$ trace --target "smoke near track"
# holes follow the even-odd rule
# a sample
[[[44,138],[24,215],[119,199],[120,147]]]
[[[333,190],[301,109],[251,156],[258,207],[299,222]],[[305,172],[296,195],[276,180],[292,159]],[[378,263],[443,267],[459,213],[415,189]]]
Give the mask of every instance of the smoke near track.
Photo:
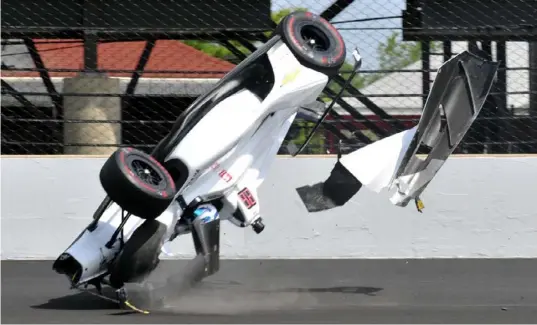
[[[204,263],[202,256],[198,256],[189,262],[187,266],[175,271],[160,264],[154,272],[140,284],[131,284],[127,285],[130,299],[137,307],[155,312],[161,312],[197,315],[230,315],[247,314],[257,312],[271,312],[281,310],[293,310],[299,307],[310,307],[320,306],[315,295],[293,290],[278,290],[260,278],[259,285],[255,285],[220,279],[216,275],[203,279]],[[244,269],[240,272],[250,273],[257,273],[253,270]]]
[[[204,260],[202,256],[198,255],[188,263],[186,267],[175,270],[163,267],[162,263],[146,278],[140,283],[131,283],[126,286],[131,300],[139,307],[153,310],[165,308],[169,303],[178,299],[187,293],[202,280],[204,264]]]

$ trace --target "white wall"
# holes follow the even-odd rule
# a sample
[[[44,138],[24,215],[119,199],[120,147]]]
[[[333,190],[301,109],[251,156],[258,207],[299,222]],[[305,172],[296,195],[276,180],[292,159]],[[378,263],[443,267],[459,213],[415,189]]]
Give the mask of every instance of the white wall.
[[[282,158],[277,160],[260,192],[266,228],[262,235],[257,235],[250,229],[240,229],[228,224],[223,224],[222,253],[224,258],[328,258],[332,257],[381,258],[476,257],[485,258],[521,257],[537,257],[537,157],[514,157],[450,158],[422,197],[426,206],[423,214],[418,213],[412,205],[402,208],[391,205],[385,196],[362,190],[347,206],[327,212],[308,214],[294,189],[324,179],[335,162],[334,158]],[[105,158],[3,158],[1,159],[2,193],[1,211],[2,233],[2,259],[21,258],[55,258],[91,220],[91,216],[104,195],[98,180],[98,172]],[[174,242],[173,250],[177,257],[191,256],[193,248],[189,236]]]

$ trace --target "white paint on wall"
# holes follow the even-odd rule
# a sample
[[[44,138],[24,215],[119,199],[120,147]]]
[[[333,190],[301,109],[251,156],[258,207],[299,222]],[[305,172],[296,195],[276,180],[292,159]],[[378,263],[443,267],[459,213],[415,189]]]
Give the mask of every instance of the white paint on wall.
[[[387,194],[378,195],[366,189],[361,191],[344,207],[324,212],[308,214],[295,191],[296,187],[325,179],[335,162],[335,158],[278,158],[260,192],[262,211],[266,227],[262,234],[257,235],[250,229],[242,229],[226,223],[222,227],[222,258],[229,258],[486,258],[537,257],[537,157],[520,157],[500,158],[487,156],[479,158],[450,158],[422,196],[426,207],[423,214],[418,213],[412,205],[402,208],[390,205]],[[2,241],[2,259],[56,258],[91,220],[92,214],[104,196],[98,180],[98,174],[104,158],[22,158],[1,158],[2,194],[1,211]],[[186,236],[173,243],[172,251],[177,258],[194,256],[190,237]]]

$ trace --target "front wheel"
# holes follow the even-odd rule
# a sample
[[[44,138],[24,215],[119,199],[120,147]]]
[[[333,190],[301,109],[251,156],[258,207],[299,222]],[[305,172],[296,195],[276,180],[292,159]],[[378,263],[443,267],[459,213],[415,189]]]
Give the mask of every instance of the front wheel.
[[[113,263],[110,270],[110,282],[113,288],[121,288],[126,283],[139,280],[148,274],[158,266],[161,249],[167,230],[164,224],[156,220],[146,220],[143,224],[139,226],[125,244],[124,248]]]
[[[168,171],[153,157],[139,150],[131,148],[121,148],[112,154],[105,163],[100,172],[100,182],[108,196],[123,209],[141,218],[148,219],[153,219],[158,217],[173,202],[176,191],[176,187],[174,181]]]
[[[274,32],[279,35],[300,63],[305,66],[329,75],[336,75],[345,62],[346,54],[346,47],[341,35],[332,24],[323,18],[313,13],[296,11],[283,18]]]

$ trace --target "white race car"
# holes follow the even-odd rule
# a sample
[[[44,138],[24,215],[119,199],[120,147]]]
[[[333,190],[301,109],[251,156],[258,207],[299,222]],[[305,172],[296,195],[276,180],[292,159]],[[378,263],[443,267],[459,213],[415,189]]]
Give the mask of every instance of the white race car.
[[[299,112],[315,103],[332,76],[338,73],[345,61],[347,51],[342,37],[329,22],[310,12],[295,12],[284,18],[268,41],[219,81],[211,91],[200,97],[181,115],[168,135],[161,141],[150,155],[132,148],[120,148],[110,156],[100,171],[100,181],[107,195],[94,214],[92,221],[54,263],[53,270],[67,276],[73,288],[95,285],[100,293],[102,283],[115,288],[120,305],[127,305],[125,283],[140,281],[156,268],[164,245],[178,236],[191,233],[198,258],[204,259],[203,277],[213,274],[219,270],[220,221],[227,220],[240,227],[251,227],[259,234],[264,229],[258,191],[292,123]],[[417,127],[376,142],[341,158],[328,181],[297,189],[310,212],[343,205],[364,185],[379,189],[396,184],[399,188],[397,203],[417,197],[457,145],[476,117],[491,87],[497,65],[464,51],[443,65],[434,84],[420,123]],[[416,149],[423,145],[432,149],[426,160],[415,158]],[[361,64],[360,54],[356,49],[353,53],[355,63],[354,76]],[[325,115],[318,114],[320,124]]]

